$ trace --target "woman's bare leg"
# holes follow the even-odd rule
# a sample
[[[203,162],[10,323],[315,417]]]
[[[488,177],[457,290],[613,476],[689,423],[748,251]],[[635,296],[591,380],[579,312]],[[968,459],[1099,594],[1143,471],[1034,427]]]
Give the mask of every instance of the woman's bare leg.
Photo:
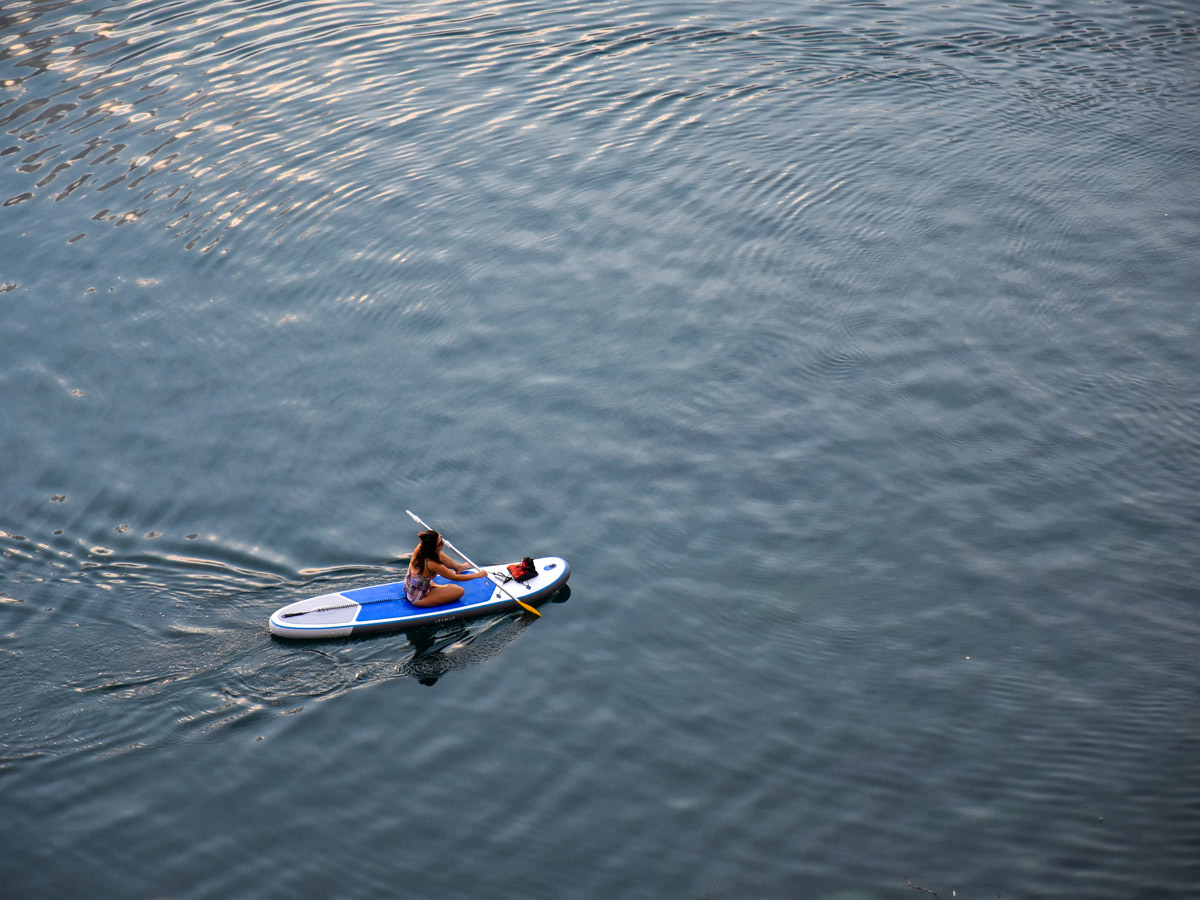
[[[452,602],[463,596],[464,588],[457,584],[435,584],[425,597],[417,601],[413,601],[413,606],[426,607],[445,605]]]

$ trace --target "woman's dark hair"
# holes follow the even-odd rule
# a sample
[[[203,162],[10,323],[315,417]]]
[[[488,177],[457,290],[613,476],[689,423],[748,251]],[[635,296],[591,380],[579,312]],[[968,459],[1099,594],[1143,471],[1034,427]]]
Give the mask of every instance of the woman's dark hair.
[[[440,560],[439,545],[441,537],[438,532],[431,530],[419,532],[419,544],[412,557],[411,568],[423,576],[430,561],[436,561]]]

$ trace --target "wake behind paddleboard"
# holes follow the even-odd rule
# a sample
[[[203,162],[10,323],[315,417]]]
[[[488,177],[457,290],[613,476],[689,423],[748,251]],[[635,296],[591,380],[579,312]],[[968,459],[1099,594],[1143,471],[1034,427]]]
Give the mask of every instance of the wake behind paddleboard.
[[[509,580],[503,584],[507,594],[487,578],[456,583],[465,589],[460,600],[434,607],[416,607],[405,598],[403,581],[359,588],[312,597],[283,607],[271,615],[269,625],[271,633],[286,638],[337,638],[408,629],[517,610],[521,607],[512,597],[536,608],[565,586],[571,569],[565,560],[555,556],[534,559],[537,575],[524,582]],[[509,576],[506,564],[483,567],[501,583]],[[437,575],[434,584],[453,583]]]

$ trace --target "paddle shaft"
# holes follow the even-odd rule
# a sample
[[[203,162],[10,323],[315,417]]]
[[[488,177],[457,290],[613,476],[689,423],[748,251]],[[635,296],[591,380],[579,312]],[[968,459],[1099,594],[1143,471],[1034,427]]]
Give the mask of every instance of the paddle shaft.
[[[487,578],[508,597],[526,610],[540,617],[540,612],[535,608],[523,602],[508,591],[502,583],[494,578],[488,571],[474,562],[443,535],[442,536],[443,543],[456,553],[472,567],[484,573]],[[428,531],[435,531],[410,510],[405,509],[406,513],[423,528]]]

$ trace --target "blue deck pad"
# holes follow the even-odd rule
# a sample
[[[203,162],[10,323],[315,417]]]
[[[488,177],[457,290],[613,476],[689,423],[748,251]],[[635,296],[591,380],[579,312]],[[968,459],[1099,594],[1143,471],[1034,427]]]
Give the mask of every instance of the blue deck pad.
[[[342,592],[342,596],[358,603],[371,603],[382,600],[389,599],[403,600],[405,596],[403,580],[386,584],[373,586]]]
[[[453,609],[486,601],[494,590],[494,586],[489,579],[476,579],[466,582],[458,582],[465,590],[463,597],[454,602],[435,607],[416,607],[405,599],[403,582],[396,582],[342,592],[342,596],[363,605],[354,620],[360,623],[409,615],[416,611],[429,612],[446,609]],[[434,578],[434,584],[450,584],[450,580],[438,576]]]

